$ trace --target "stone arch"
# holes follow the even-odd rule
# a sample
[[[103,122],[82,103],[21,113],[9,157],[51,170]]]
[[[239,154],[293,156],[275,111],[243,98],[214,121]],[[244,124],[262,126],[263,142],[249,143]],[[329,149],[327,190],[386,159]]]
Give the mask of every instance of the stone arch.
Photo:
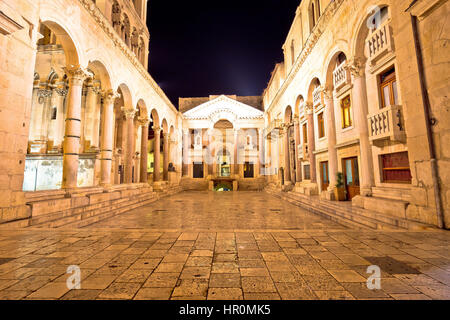
[[[147,107],[144,100],[143,99],[139,99],[136,106],[136,110],[137,110],[139,114],[137,115],[142,118],[147,118],[149,115],[147,108]]]
[[[127,109],[128,110],[134,110],[135,108],[133,107],[132,96],[131,92],[128,86],[127,85],[122,83],[123,84],[120,84],[117,90],[120,95],[123,102],[123,107]]]
[[[44,20],[39,23],[52,31],[56,37],[59,44],[61,44],[65,55],[65,62],[67,66],[74,65],[72,66],[77,66],[82,64],[80,60],[80,54],[81,50],[75,43],[73,35],[71,35],[67,29],[57,22],[52,20]]]
[[[293,119],[293,113],[292,108],[291,106],[287,106],[285,110],[284,117],[284,122],[287,124],[291,123]]]
[[[150,113],[150,116],[152,120],[154,126],[159,128],[161,125],[161,124],[158,112],[157,111],[155,108],[153,108]]]
[[[308,102],[312,102],[313,100],[313,93],[315,89],[321,86],[321,83],[318,77],[314,77],[311,81],[308,88],[308,97],[307,95]]]
[[[356,22],[355,27],[351,29],[355,31],[351,38],[353,40],[350,51],[353,59],[364,65],[367,60],[366,44],[366,40],[368,36],[370,31],[369,27],[371,23],[368,18],[374,17],[376,13],[375,13],[374,9],[378,8],[380,9],[387,8],[388,19],[390,15],[390,5],[386,3],[386,0],[382,0],[375,3],[368,4],[362,12],[366,12],[366,15]]]
[[[294,112],[294,116],[296,117],[300,116],[303,112],[302,108],[304,107],[303,105],[305,101],[303,95],[300,94],[297,98],[295,104]]]
[[[89,62],[88,67],[93,73],[94,75],[94,79],[100,81],[102,90],[108,90],[112,89],[110,72],[108,70],[104,64],[100,61],[97,60]]]
[[[334,88],[334,82],[333,80],[334,74],[333,74],[336,69],[340,64],[346,62],[344,61],[348,61],[348,55],[343,51],[338,49],[334,51],[333,52],[333,53],[327,61],[326,65],[326,70],[325,68],[326,73],[324,77],[326,80],[325,86],[331,90],[335,89]]]
[[[168,123],[166,119],[165,118],[162,120],[161,127],[164,133],[168,133]]]

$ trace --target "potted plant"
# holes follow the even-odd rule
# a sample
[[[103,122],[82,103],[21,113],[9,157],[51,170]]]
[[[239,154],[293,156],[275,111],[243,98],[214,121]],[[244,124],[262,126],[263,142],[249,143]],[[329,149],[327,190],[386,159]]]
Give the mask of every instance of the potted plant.
[[[337,201],[345,201],[346,199],[346,192],[344,182],[344,177],[343,173],[339,172],[337,174],[337,181],[335,191],[335,197]]]

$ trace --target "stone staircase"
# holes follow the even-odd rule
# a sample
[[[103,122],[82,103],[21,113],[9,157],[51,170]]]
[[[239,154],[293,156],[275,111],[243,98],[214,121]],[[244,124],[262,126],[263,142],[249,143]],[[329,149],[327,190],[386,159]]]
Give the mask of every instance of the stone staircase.
[[[388,216],[374,211],[352,206],[352,202],[339,202],[322,199],[318,196],[308,196],[300,193],[292,192],[284,192],[272,185],[268,185],[265,189],[266,192],[316,214],[323,216],[341,224],[350,227],[360,229],[389,230],[436,230],[434,226],[424,224],[408,220],[393,216]]]
[[[48,228],[78,228],[87,226],[137,208],[148,205],[162,198],[181,192],[182,188],[179,186],[164,185],[159,191],[155,192],[151,186],[142,184],[135,184],[131,185],[124,185],[114,186],[108,189],[100,188],[93,188],[81,189],[68,193],[63,190],[30,193],[27,197],[27,203],[30,213],[29,219],[0,224],[0,229],[19,227]]]

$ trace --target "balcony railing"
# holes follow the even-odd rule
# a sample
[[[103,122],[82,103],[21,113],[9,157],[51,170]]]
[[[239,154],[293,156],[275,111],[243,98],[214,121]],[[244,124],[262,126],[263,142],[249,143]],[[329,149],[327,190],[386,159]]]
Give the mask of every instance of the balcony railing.
[[[313,92],[313,106],[316,107],[322,104],[322,91],[320,87],[317,87]]]
[[[392,38],[389,24],[385,24],[373,31],[373,32],[369,37],[367,41],[368,50],[369,54],[369,60],[372,65],[382,56],[388,53],[393,51]]]
[[[404,128],[403,114],[402,110],[402,106],[389,106],[391,107],[384,108],[380,110],[376,113],[368,116],[369,125],[370,139],[374,145],[383,144],[385,140],[389,140],[399,142],[405,142],[406,136]]]
[[[334,71],[333,73],[333,77],[334,87],[336,91],[338,90],[350,82],[350,78],[349,71],[345,68],[346,64],[346,61],[345,61],[339,65]]]

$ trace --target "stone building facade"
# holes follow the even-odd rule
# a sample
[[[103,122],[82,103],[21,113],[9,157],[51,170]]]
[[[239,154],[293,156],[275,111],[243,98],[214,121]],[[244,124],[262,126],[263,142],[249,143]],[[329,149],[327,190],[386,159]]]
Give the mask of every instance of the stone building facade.
[[[180,98],[180,109],[183,113],[183,172],[182,187],[189,190],[263,190],[265,183],[265,175],[261,170],[263,147],[264,114],[262,110],[261,97],[245,97],[220,95],[207,98]]]
[[[262,97],[218,96],[180,99],[178,111],[147,71],[150,33],[146,25],[147,0],[5,0],[0,2],[0,198],[0,223],[1,227],[34,225],[51,226],[82,226],[151,202],[181,190],[265,190],[282,198],[336,218],[376,228],[393,227],[411,228],[429,225],[449,228],[450,192],[449,96],[448,0],[301,0],[283,48],[284,60],[276,65]]]
[[[1,222],[15,221],[19,225],[28,225],[42,215],[54,214],[48,221],[56,220],[56,213],[76,221],[95,214],[95,209],[112,211],[149,202],[156,198],[148,179],[154,180],[153,189],[169,190],[168,175],[169,162],[178,164],[176,141],[181,131],[179,113],[147,71],[150,34],[146,24],[147,0],[70,0],[8,1],[0,2],[0,69],[2,74],[0,88],[0,186],[3,196],[0,202]]]
[[[274,130],[280,132],[279,146],[273,151],[270,143],[265,143],[269,159],[279,153],[279,165],[268,180],[274,188],[305,196],[324,204],[338,196],[335,192],[339,173],[345,190],[344,200],[352,200],[353,208],[347,208],[347,214],[352,218],[364,211],[371,220],[384,220],[399,225],[414,221],[448,228],[450,224],[449,157],[448,96],[450,89],[448,76],[450,55],[446,47],[449,29],[447,16],[450,5],[448,1],[432,0],[425,1],[323,0],[307,0],[299,5],[290,31],[283,46],[284,61],[276,65],[263,96],[268,138]],[[283,177],[276,175],[278,169],[283,169]]]

